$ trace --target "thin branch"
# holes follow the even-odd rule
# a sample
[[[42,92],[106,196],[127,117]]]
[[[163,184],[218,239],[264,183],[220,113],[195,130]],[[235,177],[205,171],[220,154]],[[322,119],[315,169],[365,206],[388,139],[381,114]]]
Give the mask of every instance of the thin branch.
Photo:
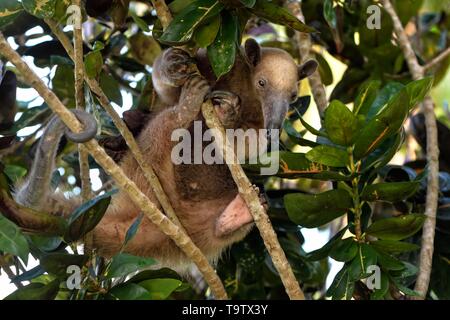
[[[80,24],[74,24],[74,53],[75,75],[75,87],[76,109],[86,110],[84,90],[84,62],[83,43],[82,24],[80,20]],[[78,144],[79,163],[81,183],[81,196],[83,201],[86,201],[90,199],[92,195],[91,188],[90,171],[87,152],[82,144]],[[73,0],[71,3],[81,9],[81,0]]]
[[[427,71],[431,69],[443,61],[450,56],[450,47],[440,53],[439,55],[434,58],[425,65],[423,67],[425,71]]]
[[[211,101],[206,101],[202,107],[202,113],[209,128],[215,129],[220,133],[218,137],[215,137],[217,145],[224,159],[228,159],[231,154],[232,162],[226,161],[231,173],[240,193],[253,217],[256,225],[260,232],[261,236],[268,251],[284,285],[287,293],[291,300],[304,300],[305,298],[303,293],[286,258],[285,254],[280,245],[275,232],[268,216],[260,202],[259,197],[242,168],[226,135],[225,130],[217,116]]]
[[[308,77],[308,81],[312,92],[313,97],[318,109],[320,115],[323,116],[324,112],[328,105],[328,101],[326,96],[326,92],[319,73],[318,70]],[[299,50],[301,60],[301,64],[307,61],[312,58],[311,51],[312,44],[311,37],[308,33],[295,32],[295,37]],[[301,21],[305,24],[305,19],[299,2],[295,1],[296,2],[292,1],[287,4],[288,9]]]
[[[139,188],[134,182],[127,177],[123,171],[107,154],[95,139],[85,143],[86,148],[96,161],[117,183],[120,189],[126,192],[130,198],[142,211],[150,220],[154,224],[165,234],[172,239],[177,246],[194,262],[202,273],[210,287],[213,294],[217,299],[227,299],[227,294],[220,279],[203,254],[184,231],[165,216]],[[58,115],[69,129],[74,132],[80,132],[82,129],[82,125],[77,119],[62,103],[59,99],[45,84],[36,74],[22,59],[18,53],[11,48],[1,32],[0,33],[0,55],[10,61],[17,69],[21,73],[27,76],[28,84],[35,89],[46,102],[51,109]]]
[[[167,216],[176,224],[184,230],[184,229],[169,201],[157,176],[150,164],[146,162],[142,153],[133,135],[124,122],[113,108],[108,98],[95,79],[90,79],[85,74],[85,80],[93,93],[96,95],[101,105],[111,117],[115,125],[125,140],[131,152],[138,163],[150,185],[151,185],[158,200]],[[52,31],[61,43],[73,61],[74,56],[74,51],[69,39],[54,21],[46,20],[46,22]]]
[[[426,206],[425,210],[426,220],[423,227],[418,277],[415,286],[415,291],[419,293],[423,300],[426,296],[429,285],[432,266],[432,260],[434,248],[434,240],[436,220],[436,214],[438,202],[439,182],[439,149],[437,135],[437,128],[433,102],[430,96],[426,96],[420,108],[424,114],[425,119],[427,142],[427,157],[429,169],[429,173],[427,179],[427,185]],[[398,16],[390,1],[391,0],[382,0],[383,7],[390,16],[393,22],[394,30],[410,71],[415,80],[423,78],[424,74],[425,68],[420,66],[411,45]]]

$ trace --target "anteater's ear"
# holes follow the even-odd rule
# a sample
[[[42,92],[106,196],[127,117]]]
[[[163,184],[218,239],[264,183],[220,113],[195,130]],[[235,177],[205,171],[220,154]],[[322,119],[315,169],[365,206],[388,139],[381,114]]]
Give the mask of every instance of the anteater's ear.
[[[250,65],[255,66],[261,61],[261,49],[258,43],[254,39],[250,38],[245,43],[245,54],[247,59],[250,64]]]
[[[298,67],[298,72],[299,80],[301,80],[309,76],[315,72],[318,66],[318,63],[314,60],[310,60]]]

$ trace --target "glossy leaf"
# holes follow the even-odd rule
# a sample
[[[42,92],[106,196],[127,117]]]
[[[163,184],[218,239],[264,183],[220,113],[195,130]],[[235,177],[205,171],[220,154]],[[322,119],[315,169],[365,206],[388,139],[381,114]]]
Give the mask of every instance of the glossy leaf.
[[[222,18],[221,25],[217,35],[213,43],[207,48],[207,54],[215,75],[218,78],[228,73],[234,65],[238,43],[238,22],[237,17],[227,12],[222,12]]]
[[[349,279],[354,281],[366,278],[369,274],[369,266],[373,266],[377,264],[377,254],[375,250],[368,244],[363,243],[358,245],[356,257],[352,261],[349,266]]]
[[[115,297],[120,300],[151,300],[151,296],[149,292],[143,287],[137,284],[133,283],[125,283],[127,284],[117,286],[113,288],[108,292]]]
[[[51,18],[55,14],[55,10],[56,0],[22,0],[22,4],[25,9],[26,10],[33,15],[37,17],[42,19],[47,18]]]
[[[366,115],[369,111],[371,106],[376,99],[378,90],[381,84],[381,82],[377,80],[373,80],[364,83],[360,89],[358,94],[355,100],[354,105],[353,113],[362,115]]]
[[[270,22],[284,25],[298,31],[308,33],[317,31],[315,29],[306,25],[299,20],[283,7],[279,6],[272,2],[268,0],[256,0],[256,3],[254,7],[249,9],[253,14],[269,21]]]
[[[337,100],[333,100],[325,111],[324,126],[330,140],[335,143],[340,145],[347,146],[351,145],[354,139],[357,135],[359,128],[359,123],[357,117],[341,102]]]
[[[90,79],[96,78],[99,76],[102,70],[103,66],[103,58],[101,52],[97,51],[92,51],[85,56],[85,65],[86,73]]]
[[[403,216],[383,219],[375,221],[374,223],[370,225],[366,232],[368,234],[384,240],[401,240],[409,237],[413,235],[420,230],[424,222],[426,217],[421,214],[410,214]]]
[[[75,265],[81,268],[88,262],[89,256],[85,255],[70,254],[63,252],[57,252],[53,253],[49,253],[40,258],[40,263],[43,269],[47,272],[62,278],[67,278],[70,274],[67,273],[67,268],[72,265]]]
[[[418,190],[420,186],[420,182],[416,181],[411,182],[391,182],[374,184],[366,186],[361,194],[361,199],[365,201],[385,201],[394,202],[403,200],[407,199],[415,194]]]
[[[398,253],[408,252],[417,250],[420,248],[418,245],[411,243],[392,240],[379,240],[371,242],[371,245],[378,250],[383,252],[395,254]]]
[[[198,0],[193,2],[185,8],[177,15],[175,17],[158,40],[169,45],[178,45],[186,43],[191,39],[196,29],[208,19],[214,17],[223,9],[224,5],[218,1],[212,0]]]
[[[337,19],[335,10],[333,7],[333,0],[325,0],[323,4],[323,15],[325,19],[329,25],[332,29],[336,29],[337,27]]]
[[[23,8],[21,4],[21,3],[16,0],[2,0],[0,3],[0,30],[13,22],[16,17],[22,12]]]
[[[330,257],[337,261],[347,262],[353,259],[357,253],[358,249],[358,245],[354,238],[353,237],[349,237],[340,241],[334,246],[330,252]]]
[[[347,230],[347,226],[337,233],[321,248],[311,252],[306,255],[307,260],[315,261],[323,259],[327,257],[332,249],[341,241],[341,238]]]
[[[297,193],[289,194],[284,196],[285,207],[290,219],[295,223],[308,228],[312,228],[321,226],[344,214],[353,204],[352,199],[347,191],[339,189],[313,195]]]
[[[348,271],[347,266],[344,265],[340,272],[336,275],[332,283],[327,291],[327,296],[332,296],[332,300],[338,300],[343,299],[350,300],[353,294],[354,288],[354,282],[350,280]]]
[[[349,160],[348,153],[344,150],[334,147],[326,145],[321,145],[314,148],[307,153],[306,157],[309,161],[319,163],[323,165],[334,167],[344,167],[348,164]]]

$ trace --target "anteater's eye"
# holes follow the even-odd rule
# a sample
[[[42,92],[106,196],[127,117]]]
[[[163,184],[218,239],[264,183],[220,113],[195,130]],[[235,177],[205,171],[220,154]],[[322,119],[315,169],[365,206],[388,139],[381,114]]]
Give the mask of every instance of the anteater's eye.
[[[260,87],[264,87],[266,85],[266,81],[264,79],[260,79],[258,82],[258,84]]]

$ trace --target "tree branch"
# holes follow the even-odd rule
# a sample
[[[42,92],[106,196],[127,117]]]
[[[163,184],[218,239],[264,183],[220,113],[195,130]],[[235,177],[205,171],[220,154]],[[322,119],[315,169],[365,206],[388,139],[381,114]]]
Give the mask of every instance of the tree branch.
[[[425,210],[426,220],[423,227],[419,268],[419,274],[415,286],[415,291],[419,293],[422,299],[425,299],[428,289],[432,265],[432,260],[434,248],[434,240],[436,220],[436,215],[439,187],[439,151],[437,135],[437,128],[433,102],[430,96],[426,96],[420,108],[424,114],[425,118],[427,141],[427,150],[426,150],[429,169],[429,173],[427,179],[427,185],[426,206]],[[415,80],[423,78],[424,74],[425,68],[420,66],[411,45],[398,16],[390,1],[391,0],[382,0],[383,7],[390,16],[393,22],[394,30],[410,71]]]
[[[227,164],[240,193],[251,213],[263,239],[265,245],[272,259],[274,265],[278,271],[287,293],[291,300],[305,300],[304,295],[298,283],[283,251],[279,243],[268,216],[260,202],[259,197],[242,168],[226,135],[225,130],[217,116],[211,101],[206,101],[202,107],[202,113],[209,128],[215,129],[220,133],[219,137],[215,137],[217,145],[225,160],[232,156],[231,164],[228,160]]]
[[[314,100],[317,106],[320,116],[323,116],[323,114],[328,105],[325,88],[323,84],[318,70],[308,77],[308,81],[313,95]],[[299,53],[301,58],[301,64],[311,59],[311,45],[312,47],[311,37],[309,34],[296,31],[295,34],[295,38],[299,49]],[[295,1],[287,2],[288,9],[301,21],[305,24],[305,19],[299,2]]]
[[[217,299],[227,299],[227,295],[222,283],[216,273],[202,253],[182,229],[168,219],[149,199],[137,186],[135,183],[128,178],[120,167],[108,156],[103,148],[94,139],[84,144],[89,152],[97,162],[117,183],[120,188],[127,193],[130,198],[155,225],[165,234],[172,239],[177,246],[194,262],[202,273],[210,287],[212,292]],[[26,76],[28,84],[36,90],[49,106],[62,120],[69,129],[74,132],[80,132],[82,129],[82,125],[77,119],[62,103],[58,98],[10,46],[0,31],[0,55],[10,61],[17,69],[21,73]]]

